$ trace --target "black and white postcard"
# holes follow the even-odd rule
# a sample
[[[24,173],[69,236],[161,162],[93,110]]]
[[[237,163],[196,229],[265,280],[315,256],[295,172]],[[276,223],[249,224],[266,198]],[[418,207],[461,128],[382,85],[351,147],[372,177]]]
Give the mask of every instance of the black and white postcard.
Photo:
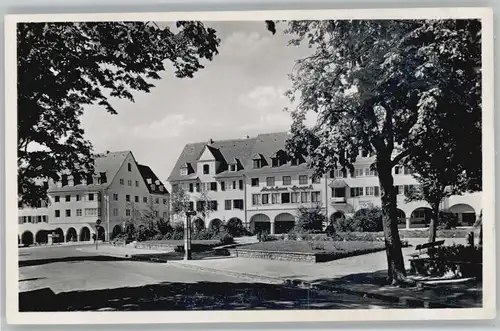
[[[486,8],[409,9],[34,15],[6,16],[6,236],[7,320],[13,324],[70,324],[409,320],[425,319],[486,319],[495,317],[495,288],[493,76],[493,12]]]

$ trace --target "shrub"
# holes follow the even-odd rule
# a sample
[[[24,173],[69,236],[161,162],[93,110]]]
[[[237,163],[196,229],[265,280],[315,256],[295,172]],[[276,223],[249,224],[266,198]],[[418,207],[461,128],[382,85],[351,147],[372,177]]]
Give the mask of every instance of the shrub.
[[[323,209],[320,205],[316,205],[312,208],[309,208],[302,206],[298,208],[298,216],[295,223],[295,230],[298,232],[308,232],[321,231],[324,223],[326,219],[324,213]]]
[[[458,226],[459,220],[457,215],[453,213],[444,211],[440,211],[439,214],[439,224],[437,225],[437,229],[447,230],[456,228]]]
[[[234,244],[234,239],[232,235],[228,233],[224,233],[220,239],[221,244],[225,245]]]
[[[326,227],[325,232],[327,235],[328,236],[333,236],[336,232],[336,231],[335,227],[333,223],[331,223]]]
[[[354,220],[351,216],[346,218],[340,218],[336,219],[335,223],[332,224],[332,228],[334,228],[329,231],[332,234],[336,232],[353,232],[358,230]]]
[[[227,233],[234,237],[240,237],[244,235],[249,235],[250,233],[243,225],[242,221],[238,219],[230,219],[225,226],[225,229]]]
[[[382,210],[378,207],[373,207],[369,208],[364,208],[357,211],[352,218],[356,228],[356,231],[365,232],[375,232],[383,230],[382,219]]]
[[[257,237],[260,242],[275,241],[278,239],[274,236],[270,235],[267,231],[263,231],[263,232],[258,234]]]
[[[297,240],[297,234],[295,232],[292,232],[288,233],[288,240]]]

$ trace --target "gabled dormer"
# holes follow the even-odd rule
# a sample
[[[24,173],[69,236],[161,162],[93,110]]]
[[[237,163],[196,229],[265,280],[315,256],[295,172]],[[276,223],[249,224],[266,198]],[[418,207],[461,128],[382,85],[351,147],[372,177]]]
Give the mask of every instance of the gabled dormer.
[[[186,176],[191,174],[194,173],[194,169],[191,163],[187,162],[181,166],[180,171],[180,175],[182,176]]]
[[[230,172],[236,172],[243,169],[244,168],[242,164],[238,158],[235,158],[228,164],[227,169]]]
[[[210,144],[206,144],[198,160],[197,165],[197,172],[199,176],[208,175],[214,175],[220,172],[221,168],[221,165],[225,164],[224,158],[219,150],[211,145],[213,144],[213,140]]]
[[[255,169],[259,169],[268,165],[266,160],[264,156],[261,154],[255,154],[252,158],[252,168]]]
[[[281,150],[279,150],[271,156],[271,161],[272,167],[279,167],[287,164],[289,158],[286,152],[285,151],[280,149]]]

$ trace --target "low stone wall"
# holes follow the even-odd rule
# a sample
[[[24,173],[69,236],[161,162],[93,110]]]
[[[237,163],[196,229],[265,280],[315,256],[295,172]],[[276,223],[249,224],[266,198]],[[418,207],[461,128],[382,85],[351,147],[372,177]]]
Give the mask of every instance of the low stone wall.
[[[308,262],[313,263],[317,262],[317,254],[313,253],[287,252],[267,251],[255,250],[233,249],[228,249],[229,255],[233,257],[256,258],[263,259],[278,260],[300,262]]]

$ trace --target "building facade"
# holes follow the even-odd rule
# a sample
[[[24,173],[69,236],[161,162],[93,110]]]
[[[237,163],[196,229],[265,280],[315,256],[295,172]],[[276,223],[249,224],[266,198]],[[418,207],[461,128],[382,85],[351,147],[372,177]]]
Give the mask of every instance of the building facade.
[[[198,211],[195,221],[201,226],[209,227],[215,224],[223,224],[232,218],[239,221],[252,231],[266,230],[272,233],[284,233],[293,228],[299,207],[313,207],[320,204],[329,222],[341,217],[349,216],[361,209],[381,205],[379,182],[377,172],[370,167],[374,163],[374,158],[360,153],[355,163],[353,173],[345,173],[339,170],[332,171],[321,178],[314,178],[312,170],[307,167],[307,160],[303,158],[291,159],[284,150],[287,133],[269,133],[250,138],[189,144],[185,146],[168,180],[173,187],[180,187],[189,193],[191,209]],[[394,184],[398,192],[397,200],[399,223],[400,228],[422,228],[428,224],[430,208],[425,201],[406,202],[404,192],[418,183],[407,168],[396,166],[393,170]],[[442,204],[441,209],[457,214],[463,226],[472,224],[481,210],[481,192],[449,197]],[[208,204],[214,208],[210,213],[202,213],[202,205]],[[182,219],[174,217],[179,223]]]
[[[94,166],[95,170],[93,174],[85,176],[67,173],[61,175],[61,180],[57,182],[49,181],[47,193],[48,199],[47,205],[40,208],[20,208],[19,213],[19,242],[23,244],[38,243],[46,243],[51,233],[55,242],[78,241],[90,241],[95,234],[99,240],[109,240],[124,231],[125,221],[139,217],[141,213],[149,211],[159,218],[169,219],[169,193],[163,184],[148,166],[138,164],[130,151],[122,152],[107,152],[96,156]],[[35,215],[35,223],[25,222],[33,219],[35,213],[41,215],[41,223]],[[101,226],[96,230],[96,221],[101,220]]]

